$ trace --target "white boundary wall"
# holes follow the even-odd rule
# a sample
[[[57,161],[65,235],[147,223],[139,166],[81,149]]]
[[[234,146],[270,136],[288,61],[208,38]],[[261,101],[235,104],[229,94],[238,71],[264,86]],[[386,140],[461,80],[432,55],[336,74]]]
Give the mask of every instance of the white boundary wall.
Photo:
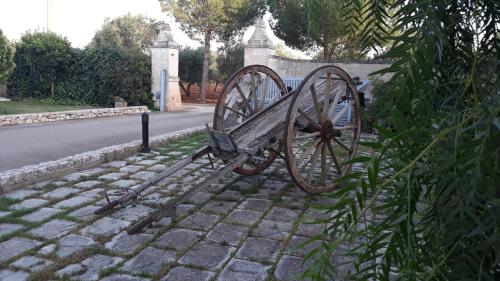
[[[89,119],[93,118],[117,116],[133,114],[138,114],[150,111],[146,106],[133,106],[131,107],[102,108],[78,110],[54,112],[35,113],[25,114],[4,115],[0,115],[0,127],[5,126],[10,126],[23,124],[27,124],[59,121],[79,119]]]
[[[374,60],[370,61],[370,60],[365,61],[359,60],[331,61],[300,60],[284,58],[273,55],[268,58],[268,66],[279,74],[282,79],[286,79],[292,77],[304,77],[312,71],[322,66],[332,64],[341,68],[347,72],[352,77],[359,76],[361,80],[366,80],[370,79],[369,75],[376,71],[389,67],[391,62],[390,61]],[[387,74],[379,78],[386,80],[391,77]]]

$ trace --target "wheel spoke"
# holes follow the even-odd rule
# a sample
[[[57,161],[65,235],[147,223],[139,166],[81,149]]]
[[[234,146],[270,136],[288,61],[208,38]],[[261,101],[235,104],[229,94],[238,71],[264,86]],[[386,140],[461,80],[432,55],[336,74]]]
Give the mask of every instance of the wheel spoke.
[[[346,150],[350,152],[348,153],[352,153],[352,150],[345,145],[339,140],[336,138],[332,138],[334,141]]]
[[[269,85],[269,81],[270,77],[269,74],[267,74],[265,79],[262,91],[261,98],[259,104],[258,111],[263,110],[266,97],[267,97]]]
[[[316,89],[314,84],[312,84],[310,88],[311,92],[311,95],[313,102],[314,109],[315,111],[319,122],[323,121],[322,120],[321,116],[322,116],[320,108],[318,101]]]
[[[317,144],[316,144],[314,153],[312,157],[309,162],[311,163],[307,177],[307,181],[309,185],[310,184],[315,167],[317,161],[319,157],[319,154],[321,150]]]
[[[299,140],[311,138],[316,137],[320,135],[320,132],[314,132],[312,133],[300,136],[294,138],[294,140]]]
[[[336,156],[333,148],[331,142],[327,142],[328,149],[331,157],[336,167],[337,171],[337,172],[341,177],[343,174],[341,166]]]
[[[334,93],[335,96],[333,101],[328,112],[329,116],[331,116],[334,112],[339,101],[342,95],[341,90],[342,90],[341,88],[338,92],[337,89]]]
[[[324,143],[322,144],[321,153],[321,171],[320,182],[324,187],[326,184],[327,164],[326,159],[326,144]]]
[[[254,107],[254,111],[257,112],[259,111],[258,106],[257,95],[256,90],[256,86],[254,78],[255,74],[256,73],[252,73],[254,72],[250,73],[251,83],[251,94],[253,95]]]
[[[238,85],[240,84],[236,84],[236,88],[238,92],[242,98],[246,106],[250,112],[251,115],[255,114],[254,113],[253,109],[252,109],[250,104],[247,98],[244,94],[240,86]]]
[[[321,140],[319,139],[318,139],[314,141],[313,142],[303,153],[297,162],[296,166],[299,167],[301,167],[300,166],[308,155],[311,154]]]
[[[299,109],[298,108],[298,112],[308,120],[310,124],[314,126],[318,131],[320,128],[319,124],[315,121],[306,113],[303,110]]]
[[[326,119],[328,118],[327,114],[328,114],[329,103],[330,101],[331,83],[331,73],[327,73],[325,84],[325,88],[323,97],[324,99],[323,104],[324,102],[323,109],[323,116],[322,120]]]
[[[230,107],[227,106],[223,106],[227,109],[233,112],[238,115],[243,116],[241,117],[247,118],[251,116],[249,116],[244,114]]]

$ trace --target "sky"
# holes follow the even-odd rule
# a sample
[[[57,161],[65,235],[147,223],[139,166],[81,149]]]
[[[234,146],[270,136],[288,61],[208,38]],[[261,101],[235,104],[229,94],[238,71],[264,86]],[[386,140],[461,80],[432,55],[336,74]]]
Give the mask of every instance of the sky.
[[[133,15],[141,14],[158,20],[162,20],[170,24],[174,40],[182,46],[200,46],[198,42],[192,40],[179,29],[173,18],[168,17],[166,13],[162,12],[158,0],[0,0],[0,28],[9,40],[18,40],[28,30],[34,31],[38,30],[43,31],[47,29],[64,36],[71,42],[74,47],[83,47],[89,43],[97,30],[101,27],[105,19],[117,17],[129,13]],[[267,23],[266,23],[268,36],[276,45],[280,40],[273,35]],[[251,26],[245,33],[243,40],[248,40],[254,30]],[[264,18],[266,22],[271,15],[268,14]],[[213,44],[213,48],[217,48],[217,44]]]

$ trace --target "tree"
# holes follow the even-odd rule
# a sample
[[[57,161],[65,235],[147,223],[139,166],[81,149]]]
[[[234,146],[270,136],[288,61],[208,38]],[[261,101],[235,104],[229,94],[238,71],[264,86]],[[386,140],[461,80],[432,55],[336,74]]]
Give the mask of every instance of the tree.
[[[182,48],[179,52],[179,77],[180,79],[179,84],[189,98],[191,94],[190,89],[193,84],[201,82],[203,61],[203,48],[192,49],[188,47],[189,48]],[[187,88],[185,84],[185,83],[187,83]]]
[[[312,48],[321,48],[322,57],[325,61],[334,58],[346,57],[346,54],[353,55],[352,49],[356,49],[357,45],[353,44],[356,40],[350,21],[346,20],[345,14],[348,13],[343,7],[343,1],[321,0],[290,0],[286,1],[276,0],[269,0],[268,2],[270,11],[274,19],[271,23],[271,27],[275,33],[280,39],[284,40],[287,45],[306,51]]]
[[[37,32],[31,33],[29,32],[24,34],[16,45],[16,52],[14,58],[16,66],[12,75],[8,82],[9,86],[9,91],[15,96],[31,96],[43,98],[50,96],[54,96],[54,89],[57,83],[62,81],[66,78],[70,64],[73,51],[68,40],[52,32]]]
[[[284,44],[281,42],[280,42],[276,45],[275,54],[275,55],[286,58],[293,59],[298,59],[299,57],[291,52],[290,50],[287,50],[285,44]]]
[[[150,49],[159,32],[162,21],[158,21],[141,15],[134,15],[128,14],[123,16],[111,19],[107,18],[99,31],[96,32],[90,44],[90,47],[101,45],[109,45],[109,44],[126,48],[138,48],[146,53],[150,53]]]
[[[480,0],[474,2],[441,0],[429,1],[414,0],[376,1],[355,0],[348,2],[346,8],[357,12],[364,49],[379,47],[389,41],[391,47],[384,56],[396,60],[391,66],[378,74],[390,73],[393,77],[373,94],[380,99],[377,119],[384,119],[378,128],[379,139],[362,145],[373,151],[371,158],[359,157],[356,161],[363,169],[340,180],[341,189],[331,196],[336,204],[323,207],[331,212],[322,241],[334,241],[322,244],[321,249],[312,253],[316,258],[305,274],[315,280],[324,280],[335,274],[335,267],[331,263],[333,253],[339,245],[354,243],[348,253],[352,266],[352,280],[499,280],[500,242],[499,224],[500,220],[500,145],[500,109],[499,80],[500,46],[498,42],[498,24],[500,20],[498,1]],[[397,37],[387,37],[395,28],[398,32]]]
[[[200,41],[204,45],[201,91],[201,97],[204,102],[206,99],[206,90],[208,79],[210,52],[210,44],[213,39],[218,39],[225,40],[243,32],[244,28],[252,24],[254,18],[260,15],[264,12],[265,4],[264,0],[236,0],[232,1],[222,0],[160,0],[163,10],[174,16],[174,17],[184,31],[193,39]]]
[[[218,80],[223,81],[227,80],[233,73],[244,66],[244,47],[240,40],[238,43],[231,43],[223,45],[218,51],[217,62],[218,74]]]
[[[14,50],[7,38],[3,35],[2,31],[0,29],[0,84],[3,84],[10,76],[15,66],[13,59],[14,55]]]

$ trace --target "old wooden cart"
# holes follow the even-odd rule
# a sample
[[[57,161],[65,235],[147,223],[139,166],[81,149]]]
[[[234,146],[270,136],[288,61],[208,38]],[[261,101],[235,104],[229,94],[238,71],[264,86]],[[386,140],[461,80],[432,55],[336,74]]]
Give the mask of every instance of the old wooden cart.
[[[270,68],[259,65],[252,65],[243,68],[232,75],[224,87],[215,109],[212,129],[207,125],[210,138],[210,144],[171,166],[155,177],[145,182],[133,191],[97,210],[95,214],[100,214],[140,196],[141,192],[176,172],[200,157],[211,154],[223,160],[225,164],[201,183],[179,196],[173,199],[128,229],[129,234],[135,233],[145,226],[166,216],[175,217],[175,207],[200,190],[232,171],[242,175],[254,175],[264,170],[280,155],[284,158],[288,170],[295,184],[305,192],[312,194],[319,194],[332,191],[337,188],[336,179],[350,172],[351,166],[349,162],[356,154],[360,130],[360,103],[355,83],[344,70],[332,65],[318,68],[305,77],[294,91],[289,92],[282,79]]]

